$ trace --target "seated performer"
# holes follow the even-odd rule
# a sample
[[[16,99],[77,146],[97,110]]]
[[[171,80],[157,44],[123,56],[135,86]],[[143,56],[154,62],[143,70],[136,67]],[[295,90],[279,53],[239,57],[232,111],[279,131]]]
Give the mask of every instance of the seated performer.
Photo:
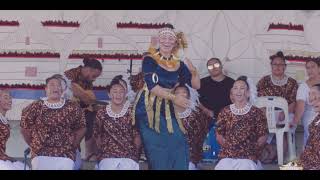
[[[6,144],[10,136],[10,126],[6,117],[5,116],[7,111],[11,109],[12,105],[12,98],[9,91],[7,90],[0,90],[0,141],[0,170],[23,170],[24,168],[24,164],[18,161],[12,157],[9,157],[6,153]],[[26,168],[29,169],[29,167]]]
[[[280,51],[270,57],[271,63],[270,62],[271,68],[271,74],[263,77],[259,81],[257,85],[258,97],[265,96],[278,96],[283,98],[287,100],[288,104],[289,118],[289,122],[292,123],[296,104],[296,99],[298,84],[294,79],[286,75],[285,71],[287,66],[284,54]],[[274,134],[269,134],[266,147],[265,147],[263,155],[261,159],[263,163],[274,163],[277,159],[276,143],[275,142]],[[283,125],[284,121],[283,121],[285,116],[283,111],[280,109],[278,109],[276,114],[277,120],[277,124]],[[286,154],[288,149],[288,144],[286,138],[284,138],[284,154]],[[290,130],[295,131],[295,126]],[[285,137],[287,136],[285,132]]]
[[[97,149],[98,167],[99,170],[139,170],[139,166],[138,162],[140,154],[140,150],[141,142],[137,127],[133,125],[132,118],[132,107],[129,100],[127,99],[128,91],[128,84],[123,80],[121,75],[120,75],[113,78],[110,85],[107,88],[108,94],[111,100],[109,104],[98,110],[95,123],[94,124],[94,138],[96,139],[98,150]]]
[[[310,90],[309,96],[309,100],[312,106],[313,106],[313,110],[317,113],[314,116],[313,120],[309,126],[309,137],[307,140],[307,142],[304,150],[300,156],[300,159],[299,159],[297,164],[303,168],[305,170],[320,170],[320,153],[319,155],[320,149],[320,114],[319,116],[320,108],[320,84],[315,84]]]
[[[216,134],[218,142],[222,148],[218,156],[220,160],[214,169],[218,170],[257,170],[262,169],[260,161],[258,159],[266,141],[268,133],[267,120],[262,110],[252,105],[249,100],[251,87],[250,87],[246,77],[241,76],[236,80],[231,90],[234,104],[225,107],[219,114],[217,124]]]
[[[46,97],[34,102],[22,110],[21,125],[21,132],[26,142],[31,147],[32,169],[35,170],[72,170],[74,167],[76,156],[76,151],[79,146],[81,141],[85,134],[85,119],[84,114],[79,105],[63,98],[62,95],[66,87],[66,82],[62,80],[59,76],[55,75],[46,79],[46,85],[45,89],[47,97]]]
[[[191,100],[190,107],[185,108],[180,106],[176,105],[174,107],[176,111],[177,117],[181,119],[183,123],[186,130],[186,135],[189,146],[190,161],[189,164],[189,170],[197,170],[197,165],[202,159],[203,148],[202,147],[207,134],[209,131],[209,127],[213,119],[205,113],[198,107],[198,101],[199,103],[198,95],[197,91],[186,85],[179,85],[174,89],[174,93],[176,96],[181,95]]]
[[[309,93],[312,86],[316,84],[320,83],[320,63],[318,59],[311,59],[307,61],[305,65],[308,78],[306,81],[301,83],[297,91],[295,113],[294,118],[290,125],[293,127],[297,126],[297,125],[301,119],[304,127],[304,129],[303,148],[305,147],[309,134],[308,128],[310,124],[313,120],[314,115],[316,114],[309,100]]]

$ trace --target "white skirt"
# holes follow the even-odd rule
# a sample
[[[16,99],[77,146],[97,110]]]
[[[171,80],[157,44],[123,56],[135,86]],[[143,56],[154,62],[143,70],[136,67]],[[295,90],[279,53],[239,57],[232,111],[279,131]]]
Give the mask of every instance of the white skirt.
[[[304,128],[304,134],[303,145],[303,149],[305,148],[307,141],[307,140],[309,136],[309,125],[311,124],[315,117],[316,113],[314,111],[306,110],[303,115],[302,120],[302,121]]]
[[[253,161],[249,159],[240,159],[226,158],[222,158],[218,163],[215,168],[215,170],[261,170],[263,169],[260,161],[257,162],[259,163],[256,163]]]
[[[32,166],[32,170],[73,170],[75,165],[75,162],[69,158],[61,157],[57,157],[41,156],[37,156],[33,158],[31,162]]]
[[[187,169],[192,170],[199,170],[194,163],[190,162],[189,163],[189,168]]]
[[[0,160],[0,170],[24,170],[24,163],[20,162],[21,161],[12,162],[8,160],[4,161],[5,160]],[[30,169],[28,165],[26,165],[26,170],[29,170]]]
[[[82,165],[81,153],[77,148],[76,153],[76,158],[74,168],[74,170],[80,170],[80,169]]]
[[[98,165],[98,170],[139,170],[139,164],[133,160],[128,158],[104,158],[106,159],[101,160],[99,164]]]

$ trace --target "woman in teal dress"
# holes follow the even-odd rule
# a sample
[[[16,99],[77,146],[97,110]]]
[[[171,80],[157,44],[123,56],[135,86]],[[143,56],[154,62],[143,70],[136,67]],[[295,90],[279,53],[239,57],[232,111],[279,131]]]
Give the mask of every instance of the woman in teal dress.
[[[142,89],[138,92],[134,106],[135,110],[134,118],[136,123],[139,127],[143,143],[146,156],[148,160],[149,169],[160,170],[179,169],[184,170],[188,169],[189,158],[188,147],[185,135],[185,129],[180,119],[176,115],[173,104],[183,107],[189,107],[190,101],[184,97],[179,95],[175,96],[173,92],[174,87],[180,83],[184,84],[187,83],[195,89],[200,89],[200,79],[196,69],[188,59],[185,60],[186,64],[178,59],[177,53],[179,49],[186,47],[185,38],[181,32],[177,33],[170,26],[160,30],[158,36],[152,38],[149,50],[149,55],[145,56],[142,63],[142,71],[144,83]],[[159,43],[159,49],[155,46]]]

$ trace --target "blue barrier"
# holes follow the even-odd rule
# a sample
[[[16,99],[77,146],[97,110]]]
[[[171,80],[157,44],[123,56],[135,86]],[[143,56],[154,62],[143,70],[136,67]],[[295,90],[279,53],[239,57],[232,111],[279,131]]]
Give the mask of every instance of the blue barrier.
[[[45,97],[45,92],[44,90],[28,89],[14,89],[10,90],[11,94],[14,99],[24,99],[37,100],[41,98],[41,97]],[[94,90],[94,92],[97,98],[97,100],[108,100],[109,98],[105,90]]]
[[[213,161],[217,159],[218,158],[219,150],[220,152],[220,147],[216,139],[215,132],[215,126],[214,124],[211,128],[203,145],[203,160],[206,161]]]

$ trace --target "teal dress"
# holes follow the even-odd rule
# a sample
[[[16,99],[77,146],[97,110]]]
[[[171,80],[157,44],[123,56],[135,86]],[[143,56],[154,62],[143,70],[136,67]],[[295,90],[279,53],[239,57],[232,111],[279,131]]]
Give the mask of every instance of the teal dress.
[[[185,135],[185,130],[180,119],[177,119],[172,102],[153,95],[150,91],[153,88],[157,85],[161,87],[171,89],[178,83],[188,83],[191,87],[191,74],[186,65],[180,60],[180,66],[178,70],[172,72],[166,70],[157,64],[157,62],[151,57],[148,56],[143,59],[142,68],[144,75],[145,87],[139,92],[135,106],[135,121],[139,127],[146,155],[150,169],[159,170],[168,170],[172,169],[181,170],[188,170],[189,156],[188,144]]]

